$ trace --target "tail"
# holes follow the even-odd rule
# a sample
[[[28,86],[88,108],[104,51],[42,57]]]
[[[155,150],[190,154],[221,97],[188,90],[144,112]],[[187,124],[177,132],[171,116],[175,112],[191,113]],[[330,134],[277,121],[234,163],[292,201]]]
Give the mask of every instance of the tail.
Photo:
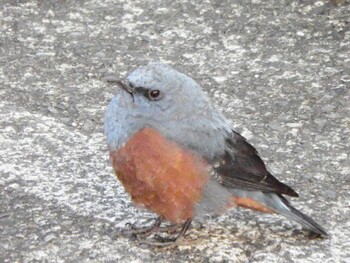
[[[328,236],[327,232],[318,224],[315,221],[292,206],[287,199],[285,199],[282,195],[273,193],[266,193],[255,191],[247,191],[237,190],[238,192],[233,194],[243,197],[251,198],[261,203],[275,212],[301,224],[304,228],[314,233],[324,236]]]
[[[319,234],[324,236],[328,236],[328,233],[318,224],[312,219],[308,216],[304,214],[292,206],[283,196],[274,194],[279,200],[279,201],[282,205],[282,209],[278,203],[276,211],[277,212],[299,223],[305,228],[313,232],[314,233]]]

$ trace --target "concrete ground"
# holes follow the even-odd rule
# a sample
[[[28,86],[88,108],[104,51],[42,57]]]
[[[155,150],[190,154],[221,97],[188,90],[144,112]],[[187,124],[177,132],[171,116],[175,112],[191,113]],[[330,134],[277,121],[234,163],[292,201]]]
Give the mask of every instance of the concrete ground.
[[[0,262],[350,262],[350,38],[350,1],[235,0],[179,1],[129,1],[95,0],[58,1],[2,0],[0,7],[0,172]],[[278,216],[260,214],[241,209],[205,221],[202,230],[197,223],[189,233],[189,238],[201,240],[197,245],[166,250],[148,248],[120,235],[120,230],[128,221],[140,224],[155,216],[133,206],[128,196],[113,175],[102,130],[103,114],[109,101],[118,89],[104,80],[106,76],[124,77],[126,73],[136,67],[156,60],[166,62],[195,78],[211,96],[214,102],[235,124],[235,129],[240,132],[258,149],[269,168],[277,178],[293,187],[301,196],[292,200],[293,204],[311,216],[328,230],[330,235],[328,239],[310,239],[298,225]]]

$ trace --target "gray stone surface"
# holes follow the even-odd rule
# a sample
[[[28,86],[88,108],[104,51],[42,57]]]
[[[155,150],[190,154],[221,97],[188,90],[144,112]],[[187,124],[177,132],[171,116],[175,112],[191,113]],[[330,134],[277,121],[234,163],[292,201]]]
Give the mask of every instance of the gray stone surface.
[[[108,1],[52,1],[1,0],[0,11],[0,213],[0,262],[199,262],[350,262],[350,142],[350,7],[348,1],[294,1],[290,0],[180,1]],[[103,113],[116,88],[102,80],[106,76],[123,77],[129,70],[155,60],[167,62],[198,80],[216,103],[235,124],[236,128],[255,145],[274,174],[297,190],[301,197],[293,202],[296,206],[312,216],[330,232],[330,238],[310,240],[296,224],[277,216],[259,214],[244,210],[237,210],[204,222],[204,230],[195,225],[189,237],[203,240],[198,245],[163,251],[140,246],[131,240],[120,236],[119,231],[127,222],[143,223],[154,216],[133,207],[128,196],[112,174],[102,128]]]

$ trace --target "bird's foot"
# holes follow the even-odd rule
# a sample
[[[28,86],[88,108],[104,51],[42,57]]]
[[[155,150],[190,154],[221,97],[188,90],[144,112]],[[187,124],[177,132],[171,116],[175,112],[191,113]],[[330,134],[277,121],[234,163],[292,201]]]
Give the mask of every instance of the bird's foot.
[[[170,235],[174,234],[179,231],[180,224],[174,224],[165,226],[161,226],[162,221],[163,220],[159,217],[152,225],[144,227],[138,227],[134,225],[129,223],[125,225],[129,228],[125,230],[122,230],[122,234],[126,236],[130,236],[135,239],[140,240],[145,239],[153,234],[158,233],[165,233]]]
[[[128,229],[122,231],[123,234],[129,236],[131,236],[138,239],[140,236],[144,236],[142,237],[145,238],[151,235],[151,234],[159,232],[162,220],[160,217],[156,219],[156,220],[152,225],[144,227],[137,227],[133,224],[127,223],[126,226]]]
[[[190,226],[191,222],[191,218],[183,224],[181,229],[179,233],[175,238],[171,237],[163,237],[157,234],[154,236],[154,240],[140,239],[138,240],[140,244],[144,244],[149,246],[156,247],[165,248],[169,248],[181,246],[187,246],[196,244],[199,242],[196,240],[189,240],[184,237],[186,237],[185,235]],[[174,234],[174,229],[176,230],[177,229],[179,225],[172,225],[168,227],[164,227],[164,228],[168,234],[171,232],[173,232],[170,234]]]
[[[173,248],[181,246],[190,246],[198,244],[202,241],[200,240],[190,240],[188,239],[184,236],[173,238],[167,238],[157,235],[155,235],[155,240],[139,240],[139,243],[153,247],[164,248]]]

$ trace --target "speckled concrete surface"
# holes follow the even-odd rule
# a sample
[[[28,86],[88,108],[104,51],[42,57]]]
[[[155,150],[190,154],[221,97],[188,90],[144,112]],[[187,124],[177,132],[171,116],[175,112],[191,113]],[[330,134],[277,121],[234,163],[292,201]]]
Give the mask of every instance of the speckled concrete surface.
[[[350,262],[350,142],[350,4],[346,1],[339,5],[326,1],[251,0],[221,1],[92,1],[22,1],[2,0],[0,8],[0,159],[0,262],[180,262]],[[140,246],[128,238],[121,237],[118,230],[128,222],[141,223],[154,216],[133,207],[130,200],[112,174],[102,129],[103,112],[117,88],[104,82],[104,77],[112,74],[120,78],[136,66],[145,64],[154,60],[166,62],[185,72],[200,82],[216,103],[235,124],[236,128],[258,149],[269,167],[278,178],[295,188],[302,196],[293,202],[296,206],[312,216],[330,232],[330,238],[323,240],[309,240],[298,225],[279,217],[237,210],[206,222],[203,230],[195,226],[189,237],[203,240],[199,245],[163,251]]]

